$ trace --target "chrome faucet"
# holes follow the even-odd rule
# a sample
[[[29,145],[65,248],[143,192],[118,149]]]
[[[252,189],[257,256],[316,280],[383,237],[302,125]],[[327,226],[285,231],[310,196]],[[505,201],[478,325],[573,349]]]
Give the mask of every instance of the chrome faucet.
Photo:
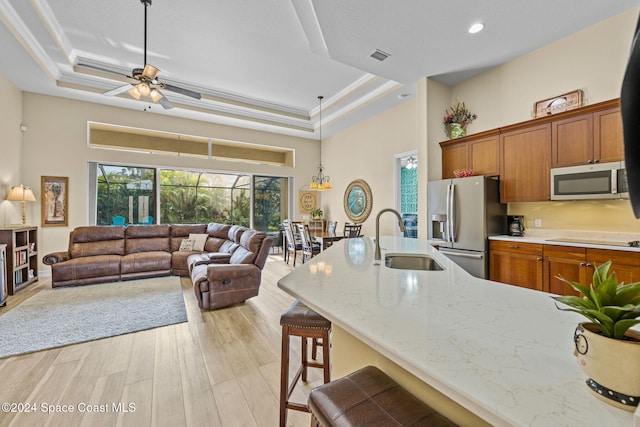
[[[381,260],[381,250],[379,240],[379,219],[381,215],[386,212],[391,212],[395,214],[398,219],[398,224],[401,232],[405,232],[405,227],[401,217],[400,213],[394,209],[387,208],[382,210],[377,214],[376,219],[376,227],[375,242],[376,246],[375,251],[375,255],[374,260]]]

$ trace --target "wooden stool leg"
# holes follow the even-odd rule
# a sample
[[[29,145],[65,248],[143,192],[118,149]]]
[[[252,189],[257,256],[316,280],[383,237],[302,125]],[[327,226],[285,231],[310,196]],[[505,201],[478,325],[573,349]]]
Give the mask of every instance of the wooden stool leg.
[[[289,327],[283,324],[282,333],[281,365],[280,403],[280,427],[286,427],[288,391],[289,385],[288,386],[289,368]]]
[[[307,363],[308,365],[307,356],[308,352],[307,351],[307,347],[308,341],[306,337],[301,337],[301,344],[302,342],[301,349],[301,353],[302,375],[302,381],[305,382],[307,381]]]
[[[329,348],[329,333],[327,330],[323,335],[322,342],[323,350],[323,360],[324,382],[325,384],[330,382],[330,371]]]
[[[312,360],[316,360],[317,358],[317,353],[318,339],[314,338],[312,340],[312,357],[311,355]]]

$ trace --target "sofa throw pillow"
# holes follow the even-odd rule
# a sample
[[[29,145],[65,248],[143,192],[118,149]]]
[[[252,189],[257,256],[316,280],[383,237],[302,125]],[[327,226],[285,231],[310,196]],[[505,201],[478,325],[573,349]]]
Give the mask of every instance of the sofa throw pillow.
[[[207,239],[209,235],[207,234],[195,234],[191,233],[188,238],[194,241],[193,250],[196,251],[204,251],[204,247]]]
[[[182,239],[179,249],[179,251],[193,251],[194,241],[195,240],[189,239]]]

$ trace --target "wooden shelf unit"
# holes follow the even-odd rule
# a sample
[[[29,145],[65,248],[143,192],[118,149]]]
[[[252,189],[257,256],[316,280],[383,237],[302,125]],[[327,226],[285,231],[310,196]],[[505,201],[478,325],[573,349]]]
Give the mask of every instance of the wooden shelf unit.
[[[37,281],[38,277],[37,243],[38,227],[32,226],[17,227],[0,227],[0,244],[6,244],[6,257],[7,281],[8,295],[12,295],[19,290]]]

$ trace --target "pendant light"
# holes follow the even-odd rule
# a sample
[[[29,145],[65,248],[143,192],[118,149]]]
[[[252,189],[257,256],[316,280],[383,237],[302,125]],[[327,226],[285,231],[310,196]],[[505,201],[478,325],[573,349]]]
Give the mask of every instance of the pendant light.
[[[312,177],[310,185],[310,189],[320,191],[329,190],[333,188],[330,181],[330,177],[324,174],[324,169],[322,165],[322,102],[323,96],[318,96],[319,102],[319,129],[320,151],[320,161],[318,169],[318,174]]]

